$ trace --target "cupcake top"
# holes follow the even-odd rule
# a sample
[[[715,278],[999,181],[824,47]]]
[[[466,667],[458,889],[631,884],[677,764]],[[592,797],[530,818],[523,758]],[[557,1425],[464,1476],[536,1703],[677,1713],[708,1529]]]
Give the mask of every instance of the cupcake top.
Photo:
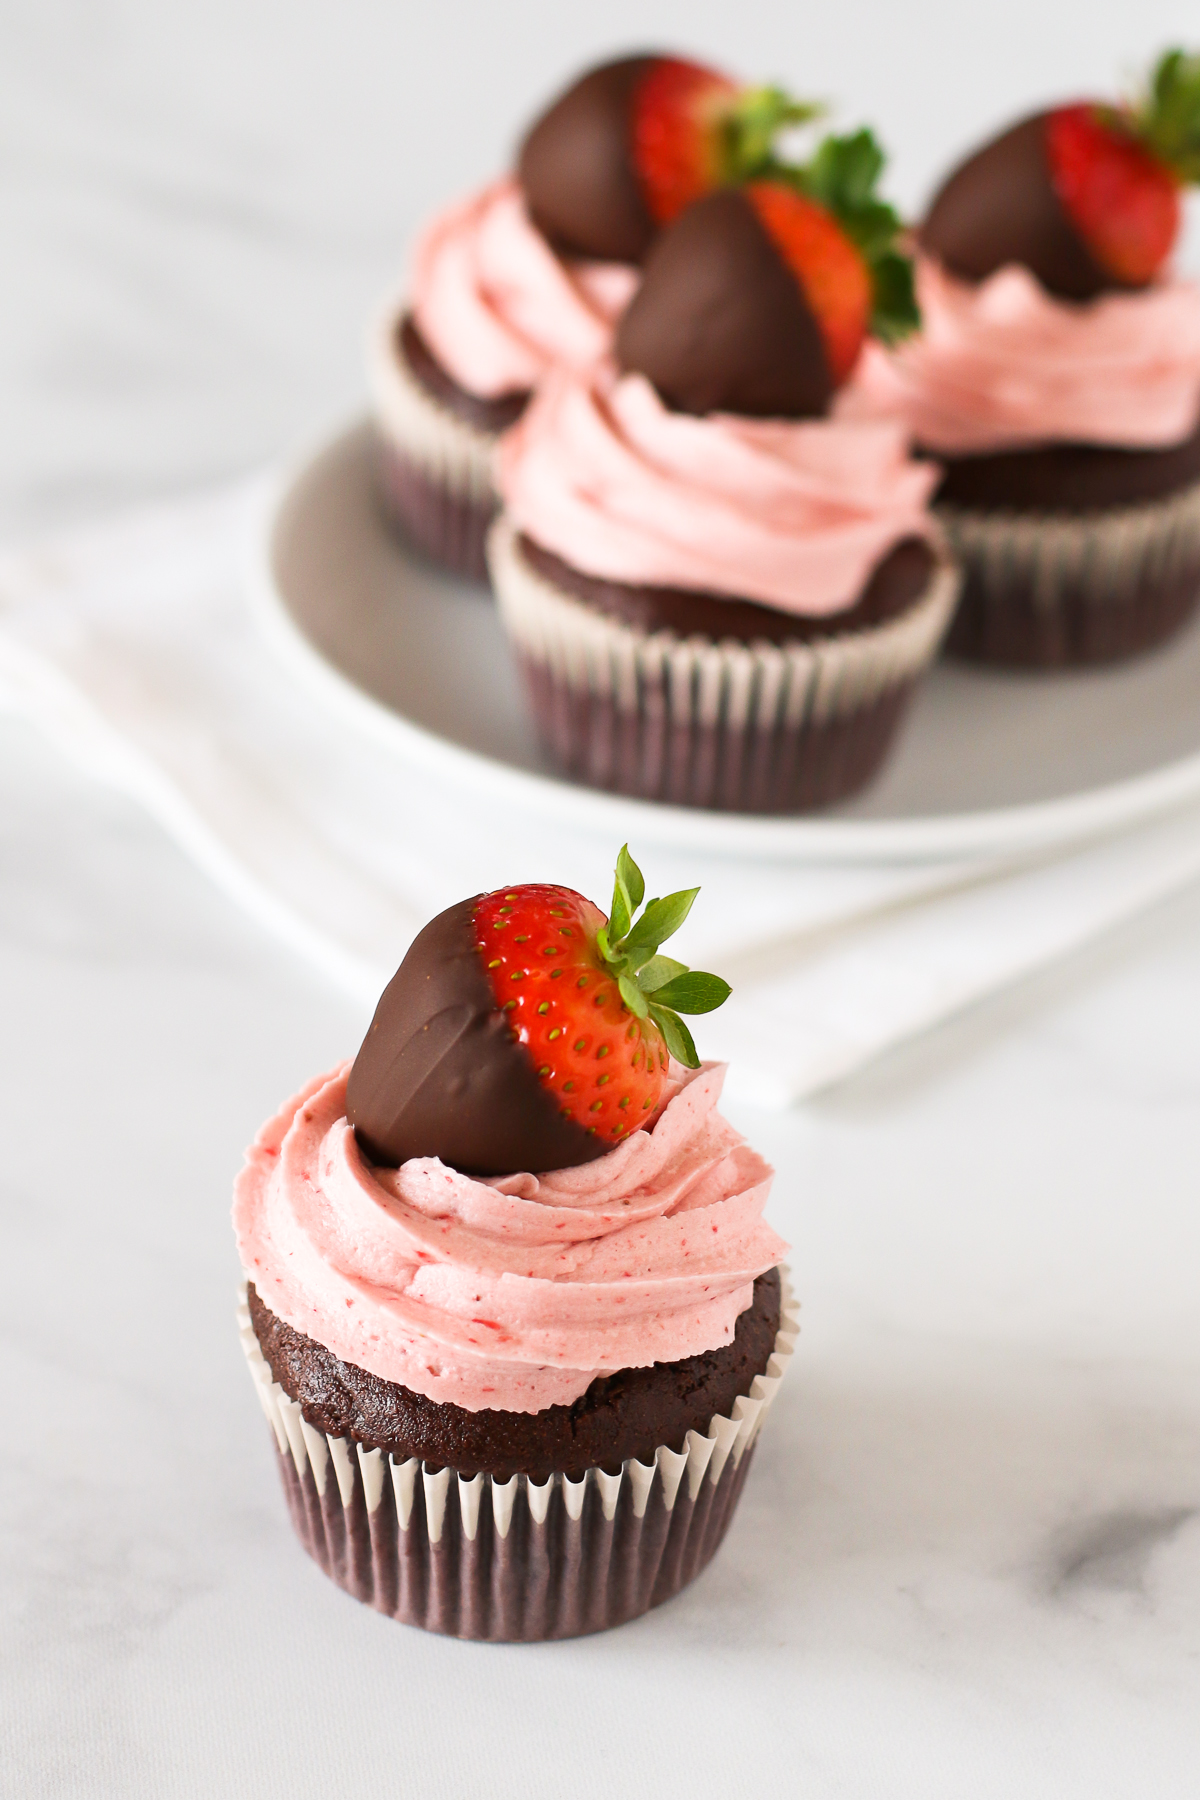
[[[419,934],[383,996],[356,1060],[312,1082],[260,1131],[235,1186],[234,1223],[243,1265],[261,1298],[282,1321],[358,1367],[434,1400],[473,1410],[533,1412],[579,1399],[598,1374],[701,1354],[732,1342],[737,1317],[753,1303],[753,1284],[786,1248],[761,1218],[773,1171],[716,1111],[724,1070],[700,1062],[681,1013],[705,1013],[728,997],[728,984],[659,953],[661,944],[685,919],[698,889],[648,902],[640,870],[623,848],[609,918],[573,890],[539,883],[474,897],[446,910]]]
[[[1162,57],[1143,95],[1125,103],[1073,100],[1022,119],[969,155],[940,186],[921,229],[918,286],[924,333],[891,356],[869,352],[840,408],[847,416],[895,416],[909,424],[922,446],[950,454],[982,453],[1064,442],[1157,450],[1184,442],[1200,423],[1200,287],[1169,277],[1169,260],[1179,233],[1182,188],[1200,178],[1200,58],[1175,50]]]
[[[436,216],[421,233],[414,251],[409,304],[419,333],[445,371],[466,391],[487,399],[531,389],[547,368],[556,363],[582,369],[604,354],[611,344],[614,324],[638,284],[637,270],[617,263],[563,262],[531,223],[518,183],[506,177]]]
[[[870,132],[823,140],[810,164],[709,194],[685,209],[651,246],[641,285],[617,327],[613,357],[585,372],[553,370],[500,450],[496,478],[512,526],[585,576],[627,584],[724,596],[811,618],[826,618],[854,607],[883,558],[903,540],[933,536],[928,504],[938,471],[910,457],[903,426],[830,419],[830,401],[851,373],[871,331],[901,332],[915,322],[908,263],[896,248],[897,217],[872,191],[884,160]]]
[[[890,351],[869,345],[836,408],[843,419],[892,418],[903,423],[919,444],[937,453],[962,454],[1032,446],[1058,441],[1159,449],[1184,441],[1200,424],[1200,285],[1166,278],[1138,293],[1109,292],[1086,302],[1065,301],[1047,292],[1024,266],[1007,265],[976,284],[957,279],[931,257],[918,259],[917,290],[923,324],[921,334]]]
[[[713,1064],[672,1077],[671,1096],[651,1130],[637,1130],[597,1161],[551,1173],[473,1179],[433,1157],[408,1159],[396,1170],[374,1165],[362,1153],[346,1115],[347,1065],[313,1082],[261,1130],[236,1185],[234,1219],[242,1265],[273,1312],[344,1360],[430,1398],[465,1408],[531,1412],[578,1399],[599,1373],[691,1356],[731,1341],[736,1319],[751,1303],[754,1279],[778,1261],[786,1247],[761,1217],[773,1172],[716,1110],[724,1071]]]
[[[911,458],[904,428],[894,423],[811,419],[754,419],[719,413],[701,419],[668,409],[644,375],[621,375],[611,366],[587,379],[559,371],[549,377],[500,447],[498,481],[510,518],[520,531],[586,573],[625,582],[684,588],[754,600],[795,614],[830,616],[852,605],[883,556],[902,539],[931,535],[928,501],[939,476],[935,466]]]

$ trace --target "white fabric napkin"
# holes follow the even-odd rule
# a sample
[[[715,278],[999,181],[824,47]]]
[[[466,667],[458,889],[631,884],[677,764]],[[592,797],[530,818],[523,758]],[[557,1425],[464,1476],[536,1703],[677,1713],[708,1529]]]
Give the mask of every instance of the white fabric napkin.
[[[422,922],[461,895],[528,878],[560,880],[606,902],[617,844],[537,818],[429,774],[325,711],[258,629],[241,574],[271,488],[265,478],[0,557],[0,705],[27,716],[87,773],[133,794],[215,880],[267,926],[363,1003],[364,1018]],[[701,1025],[704,1054],[731,1060],[730,1092],[782,1107],[813,1093],[951,1013],[1060,956],[1200,875],[1200,808],[1193,807],[1038,862],[962,860],[900,865],[803,866],[696,855],[638,841],[633,846],[656,893],[700,882],[704,898],[677,941],[680,955],[733,981],[734,998]]]

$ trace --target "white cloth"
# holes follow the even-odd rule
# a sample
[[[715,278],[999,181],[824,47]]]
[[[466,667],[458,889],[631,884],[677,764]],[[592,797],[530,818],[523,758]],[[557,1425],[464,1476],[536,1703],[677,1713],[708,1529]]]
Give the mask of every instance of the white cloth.
[[[394,752],[325,712],[257,628],[241,579],[250,534],[258,528],[269,487],[264,480],[135,516],[0,559],[0,705],[26,715],[91,776],[113,783],[139,799],[205,871],[265,924],[370,1008],[421,923],[461,895],[528,878],[564,881],[606,903],[617,844],[527,815],[403,765]],[[803,866],[705,857],[635,842],[655,892],[700,882],[704,899],[678,940],[680,955],[733,981],[733,999],[698,1024],[704,1055],[731,1060],[730,1092],[782,1107],[812,1094],[950,1014],[1080,946],[1105,929],[1200,876],[1200,811],[1195,806],[1033,863],[962,860],[900,865]]]

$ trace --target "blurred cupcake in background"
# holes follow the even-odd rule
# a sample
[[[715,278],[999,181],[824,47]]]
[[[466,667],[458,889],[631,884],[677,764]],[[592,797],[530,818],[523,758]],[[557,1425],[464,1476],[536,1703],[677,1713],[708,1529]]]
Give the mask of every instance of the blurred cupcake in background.
[[[1182,185],[1200,179],[1200,58],[1173,51],[1161,60],[1145,97],[1130,106],[1084,100],[1038,113],[1013,126],[966,160],[939,189],[921,231],[917,275],[923,331],[895,351],[869,350],[839,408],[845,417],[897,417],[945,468],[936,507],[965,569],[965,589],[949,643],[963,657],[1013,665],[1054,666],[1117,660],[1163,641],[1183,624],[1200,599],[1200,286],[1170,274],[1169,259],[1179,233]]]
[[[691,205],[649,250],[639,291],[616,331],[615,360],[588,376],[555,370],[501,446],[498,468],[504,509],[488,543],[493,581],[545,749],[568,773],[589,784],[670,802],[740,811],[787,812],[837,801],[865,786],[882,764],[914,685],[935,655],[953,610],[957,580],[927,506],[939,470],[910,456],[904,427],[891,421],[846,422],[829,416],[830,403],[855,366],[869,331],[895,336],[913,325],[910,266],[895,248],[897,218],[873,193],[884,160],[870,133],[826,140],[806,169],[712,194]]]
[[[496,506],[492,467],[497,437],[520,416],[537,381],[553,366],[585,371],[610,349],[614,324],[638,286],[638,263],[661,226],[701,193],[765,166],[776,131],[811,114],[775,89],[745,89],[722,74],[672,56],[646,55],[606,63],[582,76],[533,124],[521,149],[517,172],[437,215],[417,238],[407,287],[385,306],[369,340],[370,381],[379,442],[379,488],[388,512],[412,542],[435,559],[471,576],[485,577],[484,538]]]

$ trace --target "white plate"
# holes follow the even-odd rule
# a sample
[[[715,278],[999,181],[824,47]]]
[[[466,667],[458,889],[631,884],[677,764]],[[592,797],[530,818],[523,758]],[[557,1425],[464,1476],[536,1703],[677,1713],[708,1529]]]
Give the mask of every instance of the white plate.
[[[922,686],[885,773],[866,795],[814,817],[770,818],[678,808],[603,794],[558,777],[540,757],[492,604],[485,590],[432,569],[394,540],[383,523],[372,495],[369,428],[359,423],[320,449],[280,489],[252,569],[252,587],[271,638],[324,702],[406,762],[435,770],[444,778],[578,826],[720,854],[812,862],[885,861],[1012,853],[1073,841],[1145,817],[1200,794],[1200,622],[1162,651],[1115,669],[1048,675],[1008,674],[950,664],[937,667]]]

